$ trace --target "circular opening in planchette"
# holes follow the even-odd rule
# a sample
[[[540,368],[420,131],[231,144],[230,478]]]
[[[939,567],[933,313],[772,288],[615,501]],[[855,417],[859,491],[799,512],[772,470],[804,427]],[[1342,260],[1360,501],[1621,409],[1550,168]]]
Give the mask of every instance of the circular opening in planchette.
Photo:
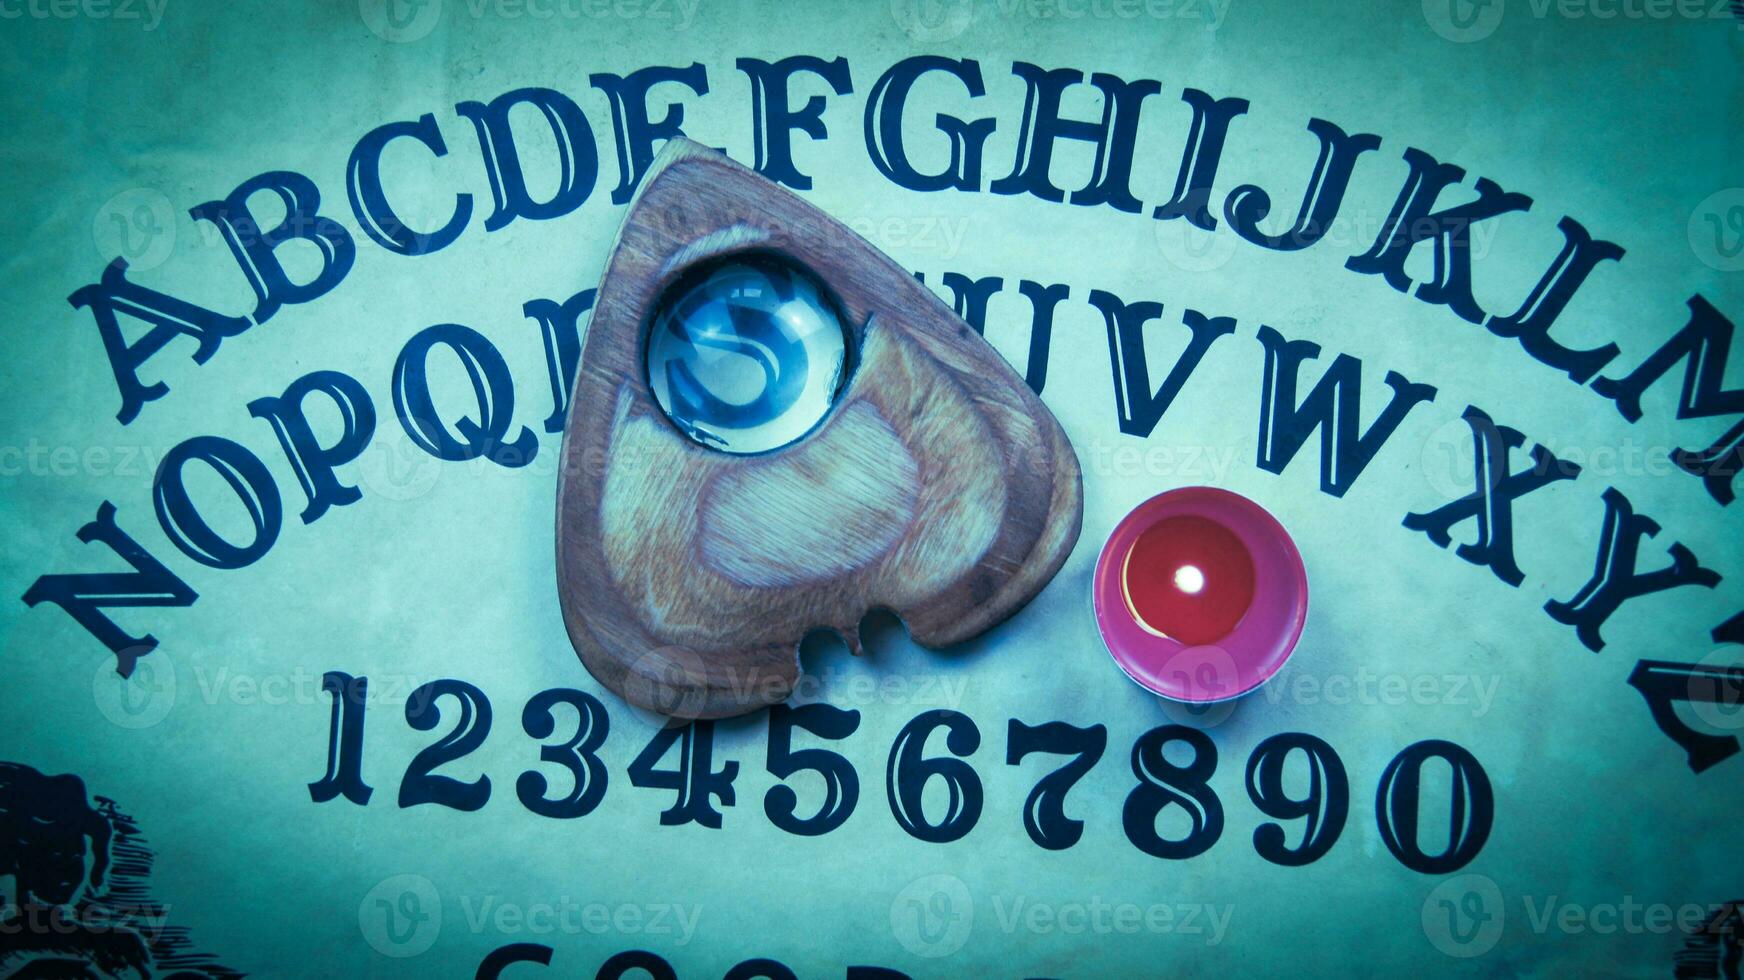
[[[704,446],[734,454],[760,454],[795,442],[818,425],[839,396],[848,363],[848,336],[834,302],[817,278],[790,261],[768,254],[743,254],[700,263],[665,289],[655,306],[645,347],[646,374],[660,408],[683,432]]]

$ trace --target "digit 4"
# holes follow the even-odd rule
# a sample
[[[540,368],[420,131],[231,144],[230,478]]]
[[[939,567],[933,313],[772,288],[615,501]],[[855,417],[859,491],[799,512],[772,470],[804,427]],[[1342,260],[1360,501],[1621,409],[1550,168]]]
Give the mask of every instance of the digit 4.
[[[712,769],[714,722],[701,720],[676,728],[659,730],[627,769],[631,784],[638,787],[673,790],[678,794],[674,804],[660,815],[660,825],[673,826],[694,822],[713,829],[722,828],[722,814],[711,804],[711,798],[717,798],[722,806],[735,805],[733,783],[738,773],[738,762],[728,760],[718,772]],[[676,743],[679,747],[677,765],[675,769],[658,769],[657,765]]]

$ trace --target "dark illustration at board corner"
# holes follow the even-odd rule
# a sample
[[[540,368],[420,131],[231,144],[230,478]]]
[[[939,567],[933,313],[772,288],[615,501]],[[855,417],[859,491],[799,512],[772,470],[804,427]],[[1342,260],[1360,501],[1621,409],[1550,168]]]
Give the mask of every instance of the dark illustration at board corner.
[[[197,950],[187,928],[168,925],[169,909],[151,896],[150,882],[155,856],[134,819],[108,797],[88,796],[84,780],[71,774],[48,775],[20,763],[0,762],[0,882],[10,877],[13,891],[0,906],[0,976],[12,980],[101,980],[112,977],[158,977],[167,980],[234,980],[245,975],[218,963],[215,957]]]

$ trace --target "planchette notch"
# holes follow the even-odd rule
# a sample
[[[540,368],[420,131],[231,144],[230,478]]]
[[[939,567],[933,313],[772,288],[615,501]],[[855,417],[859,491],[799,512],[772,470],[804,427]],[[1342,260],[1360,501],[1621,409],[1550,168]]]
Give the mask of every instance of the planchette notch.
[[[584,664],[602,684],[640,707],[684,718],[725,718],[786,700],[799,678],[798,644],[814,628],[833,629],[858,653],[858,624],[869,610],[886,607],[904,619],[915,642],[933,649],[973,637],[1015,613],[1051,579],[1077,539],[1082,516],[1081,477],[1075,456],[1056,420],[997,352],[913,277],[842,224],[730,159],[690,141],[671,141],[645,177],[611,252],[582,349],[563,441],[557,517],[557,580],[566,629]],[[688,342],[682,357],[656,348],[675,337]]]

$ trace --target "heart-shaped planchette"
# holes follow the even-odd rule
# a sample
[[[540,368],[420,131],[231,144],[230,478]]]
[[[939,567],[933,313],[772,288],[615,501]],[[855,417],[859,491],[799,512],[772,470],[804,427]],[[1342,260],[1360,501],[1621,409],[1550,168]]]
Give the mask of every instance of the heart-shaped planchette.
[[[978,635],[1015,613],[1053,577],[1077,540],[1082,516],[1081,474],[1073,450],[1057,421],[997,352],[916,279],[840,222],[714,150],[675,139],[646,174],[609,258],[583,344],[563,443],[557,519],[558,586],[565,625],[582,662],[600,682],[635,705],[676,717],[722,719],[786,700],[799,679],[798,644],[815,628],[835,630],[857,654],[861,619],[874,608],[901,616],[916,643],[934,649]],[[838,313],[844,352],[816,423],[779,447],[746,455],[706,444],[706,432],[674,422],[646,364],[657,305],[697,270],[738,262],[793,267],[821,287],[813,295]],[[739,349],[767,353],[772,345],[751,337]],[[780,365],[771,363],[759,378],[776,385]],[[774,344],[788,327],[765,329]]]

